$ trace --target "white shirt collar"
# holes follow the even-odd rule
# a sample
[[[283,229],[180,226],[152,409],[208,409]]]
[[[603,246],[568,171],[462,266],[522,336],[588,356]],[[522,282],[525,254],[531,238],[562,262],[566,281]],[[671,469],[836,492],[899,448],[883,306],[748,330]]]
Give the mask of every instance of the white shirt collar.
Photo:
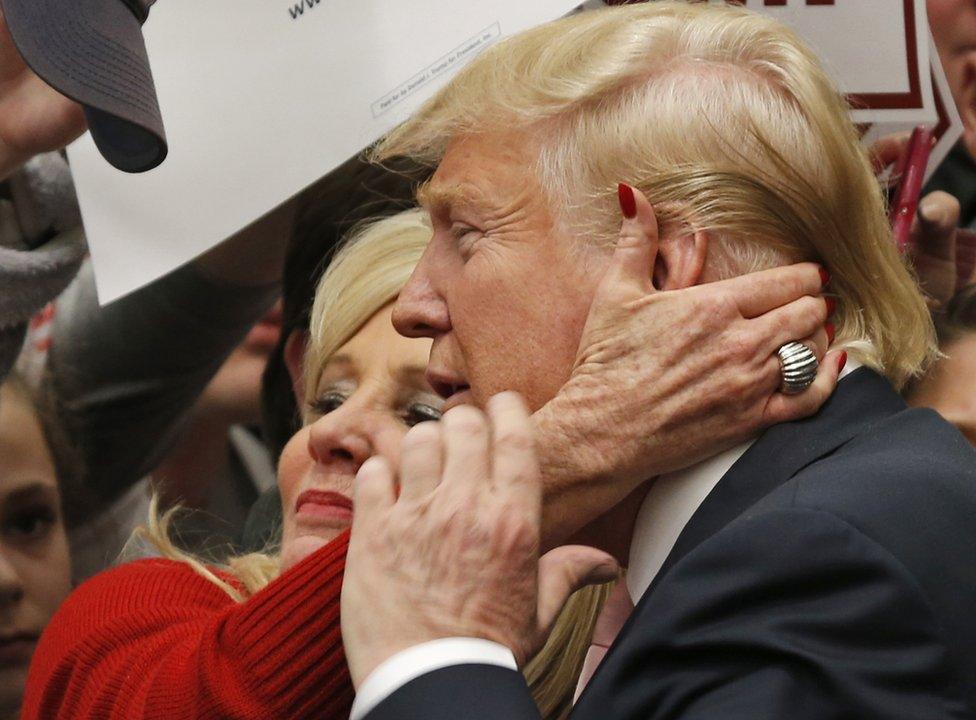
[[[674,546],[680,534],[705,499],[723,477],[756,440],[753,439],[683,470],[663,475],[653,482],[638,512],[631,544],[626,582],[632,601],[636,604],[655,578]],[[842,379],[861,366],[852,357],[847,363],[840,377]]]

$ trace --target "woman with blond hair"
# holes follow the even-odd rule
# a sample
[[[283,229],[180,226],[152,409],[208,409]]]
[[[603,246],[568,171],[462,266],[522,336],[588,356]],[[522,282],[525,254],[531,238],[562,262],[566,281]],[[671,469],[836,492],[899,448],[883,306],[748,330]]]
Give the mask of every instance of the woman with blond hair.
[[[425,213],[414,209],[364,227],[339,251],[320,281],[315,299],[301,385],[305,401],[304,426],[285,447],[278,467],[284,526],[278,550],[228,558],[223,567],[213,567],[177,549],[167,533],[175,508],[158,518],[153,514],[144,533],[164,556],[122,565],[83,585],[58,612],[37,651],[24,706],[24,718],[70,717],[74,720],[157,718],[338,718],[347,717],[352,696],[338,626],[338,600],[351,510],[352,480],[366,457],[377,452],[396,454],[396,443],[409,426],[439,418],[442,401],[423,379],[430,342],[397,336],[390,322],[390,305],[426,247],[431,231]],[[578,595],[564,614],[551,642],[526,668],[544,717],[558,718],[568,711],[576,679],[606,588],[589,588]]]
[[[976,716],[976,455],[958,431],[933,412],[908,408],[896,391],[935,356],[934,330],[917,283],[896,251],[879,187],[843,99],[814,55],[792,31],[769,17],[734,5],[661,1],[582,12],[503,41],[482,53],[378,148],[381,158],[404,154],[437,167],[420,197],[432,214],[433,237],[392,313],[401,333],[434,339],[431,367],[490,416],[469,407],[448,408],[440,424],[412,429],[403,441],[400,463],[373,460],[360,471],[342,603],[347,657],[358,692],[352,720],[538,718],[518,668],[543,636],[539,621],[576,584],[618,562],[628,566],[627,588],[636,606],[570,714],[578,720],[724,720],[856,718],[968,718]],[[821,364],[836,372],[850,359],[831,399],[807,421],[781,423],[684,471],[638,478],[636,499],[574,498],[605,517],[576,536],[585,545],[540,559],[538,550],[567,540],[537,464],[551,449],[535,442],[526,412],[547,407],[568,377],[625,355],[635,339],[606,332],[665,314],[667,291],[706,288],[720,280],[764,288],[764,276],[744,274],[804,260],[824,264],[833,303],[810,299],[806,310],[826,327],[833,349]],[[687,341],[678,353],[651,334],[640,342],[661,349],[652,383],[674,384],[673,365],[699,359],[703,341],[726,330],[704,306],[677,334]],[[763,366],[791,389],[814,365],[801,333],[784,319]],[[615,433],[641,406],[630,393],[607,393],[600,408],[616,421],[580,440],[612,461],[626,452]],[[734,381],[711,398],[715,403],[742,395]],[[593,312],[603,297],[621,303],[617,313]],[[392,492],[393,481],[421,489],[405,497]],[[466,478],[472,471],[487,479],[491,493]],[[730,335],[728,353],[740,353],[739,337]]]

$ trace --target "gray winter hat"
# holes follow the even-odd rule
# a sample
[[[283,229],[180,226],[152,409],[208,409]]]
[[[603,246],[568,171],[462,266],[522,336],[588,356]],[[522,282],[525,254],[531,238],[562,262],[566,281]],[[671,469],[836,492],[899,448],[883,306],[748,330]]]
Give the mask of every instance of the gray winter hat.
[[[12,38],[28,66],[49,85],[83,106],[94,141],[104,158],[118,169],[128,172],[142,172],[158,166],[166,157],[167,147],[163,125],[142,31],[155,0],[0,0]]]

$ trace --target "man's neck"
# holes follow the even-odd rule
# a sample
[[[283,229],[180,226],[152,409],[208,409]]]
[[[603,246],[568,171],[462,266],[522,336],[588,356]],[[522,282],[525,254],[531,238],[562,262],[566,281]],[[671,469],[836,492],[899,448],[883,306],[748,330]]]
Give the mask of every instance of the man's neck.
[[[628,565],[631,545],[633,540],[636,520],[643,501],[655,480],[651,479],[643,483],[619,503],[608,511],[581,529],[570,539],[569,543],[586,545],[600,549],[611,554],[623,566]]]

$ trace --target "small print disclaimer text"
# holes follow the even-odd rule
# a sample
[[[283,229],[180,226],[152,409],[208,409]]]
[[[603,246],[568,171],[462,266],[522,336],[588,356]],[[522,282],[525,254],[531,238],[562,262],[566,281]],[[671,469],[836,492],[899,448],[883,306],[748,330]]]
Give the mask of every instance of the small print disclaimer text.
[[[371,106],[372,114],[375,119],[440,75],[452,71],[472,58],[500,37],[500,24],[496,22],[462,43],[458,47],[439,58],[376,101]],[[305,0],[306,4],[314,0]]]

